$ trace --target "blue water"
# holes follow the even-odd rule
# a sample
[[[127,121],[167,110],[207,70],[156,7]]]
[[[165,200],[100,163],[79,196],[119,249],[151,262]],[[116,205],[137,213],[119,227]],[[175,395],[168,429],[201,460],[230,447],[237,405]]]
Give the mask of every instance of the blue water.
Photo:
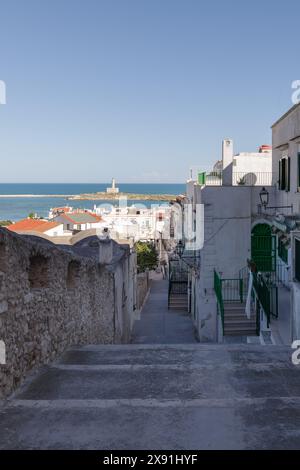
[[[0,195],[45,195],[50,197],[37,198],[38,197],[14,197],[0,198],[0,220],[8,220],[15,221],[27,217],[29,213],[33,212],[42,217],[47,217],[50,208],[68,205],[75,208],[89,209],[93,209],[94,204],[99,205],[102,201],[68,201],[64,196],[105,191],[110,184],[47,184],[5,184],[3,182],[0,186]],[[117,184],[122,192],[145,194],[181,194],[185,192],[185,184]],[[150,201],[129,201],[129,205],[140,203],[148,207],[153,203]],[[51,197],[53,195],[60,195],[61,193],[62,197]],[[116,201],[112,201],[112,204],[116,205]]]

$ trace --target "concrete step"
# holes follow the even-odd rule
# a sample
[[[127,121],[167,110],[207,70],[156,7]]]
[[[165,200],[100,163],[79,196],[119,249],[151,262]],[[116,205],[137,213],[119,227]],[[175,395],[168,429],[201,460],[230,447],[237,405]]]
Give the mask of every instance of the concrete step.
[[[256,335],[256,325],[252,323],[248,323],[243,324],[239,323],[231,323],[229,324],[224,324],[224,335],[230,335],[235,334],[233,335],[243,336],[247,335],[252,334]]]
[[[247,330],[225,330],[224,335],[225,337],[230,336],[236,336],[240,337],[247,336],[257,336],[256,331],[257,330],[251,329]]]
[[[249,318],[244,314],[246,313],[241,314],[237,313],[237,314],[226,313],[224,316],[224,320],[233,321],[250,322],[248,321],[256,322],[256,317],[252,316]]]
[[[242,325],[240,326],[248,325],[255,326],[256,324],[257,323],[253,320],[249,320],[245,319],[241,320],[235,319],[226,319],[225,317],[224,322],[224,324],[229,326],[230,325]]]
[[[249,448],[249,441],[252,448],[299,448],[300,369],[291,364],[291,350],[287,347],[238,344],[142,345],[91,345],[69,349],[58,362],[35,373],[14,396],[0,405],[0,449],[155,449],[224,449]]]
[[[276,355],[276,362],[274,357],[266,351],[266,355],[261,357],[263,350],[239,345],[238,348],[225,349],[220,346],[196,345],[177,345],[172,347],[164,345],[150,346],[129,345],[129,347],[108,348],[107,351],[101,347],[78,348],[68,351],[62,358],[60,362],[42,368],[37,376],[30,380],[15,394],[15,398],[19,400],[138,400],[178,400],[223,398],[226,393],[230,394],[231,387],[224,378],[228,373],[228,368],[232,371],[239,370],[241,374],[247,371],[249,361],[253,372],[257,366],[257,371],[261,372],[262,362],[272,363],[276,368],[290,360],[290,351]],[[229,334],[234,334],[238,335],[238,331],[230,330]],[[249,330],[245,330],[246,333],[255,334]],[[260,394],[265,392],[260,388]],[[274,373],[271,378],[275,377]]]
[[[246,305],[245,303],[235,302],[224,302],[224,310],[227,311],[237,311],[241,310],[241,311],[245,312]]]

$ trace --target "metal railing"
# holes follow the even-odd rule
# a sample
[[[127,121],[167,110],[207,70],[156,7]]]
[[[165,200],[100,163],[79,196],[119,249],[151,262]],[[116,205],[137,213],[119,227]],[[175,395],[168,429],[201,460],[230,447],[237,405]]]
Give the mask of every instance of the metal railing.
[[[232,186],[270,186],[274,185],[274,174],[271,172],[236,172],[232,171]],[[200,185],[213,186],[221,186],[223,178],[223,170],[217,170],[215,171],[204,171],[198,172],[198,182]]]
[[[221,317],[222,327],[224,333],[224,305],[222,293],[222,283],[221,278],[218,273],[214,269],[214,290],[216,295],[218,307],[218,313]]]
[[[224,303],[225,302],[239,302],[243,303],[244,299],[244,291],[243,280],[242,278],[236,279],[221,279],[222,295]]]
[[[253,273],[253,286],[255,290],[258,299],[267,319],[267,326],[269,329],[271,318],[270,292],[267,285],[262,276],[256,273]]]
[[[251,186],[273,186],[273,172],[233,172],[232,175],[232,185]]]

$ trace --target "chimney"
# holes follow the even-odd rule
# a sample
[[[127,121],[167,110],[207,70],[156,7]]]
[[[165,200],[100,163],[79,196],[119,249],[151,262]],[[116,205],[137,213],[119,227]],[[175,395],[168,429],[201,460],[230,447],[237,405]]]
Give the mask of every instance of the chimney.
[[[233,140],[229,139],[225,139],[222,143],[222,184],[228,186],[228,185],[232,186],[232,176],[233,154]]]

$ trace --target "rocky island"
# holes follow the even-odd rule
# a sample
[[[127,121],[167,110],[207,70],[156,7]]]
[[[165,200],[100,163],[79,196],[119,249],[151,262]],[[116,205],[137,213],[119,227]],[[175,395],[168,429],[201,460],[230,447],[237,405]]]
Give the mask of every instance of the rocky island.
[[[129,200],[136,200],[143,201],[141,200],[150,201],[170,201],[176,199],[176,195],[162,194],[144,194],[126,193],[120,192],[116,193],[100,192],[96,192],[98,193],[93,193],[76,195],[68,196],[67,199],[70,200],[118,200],[121,198],[126,198]]]

